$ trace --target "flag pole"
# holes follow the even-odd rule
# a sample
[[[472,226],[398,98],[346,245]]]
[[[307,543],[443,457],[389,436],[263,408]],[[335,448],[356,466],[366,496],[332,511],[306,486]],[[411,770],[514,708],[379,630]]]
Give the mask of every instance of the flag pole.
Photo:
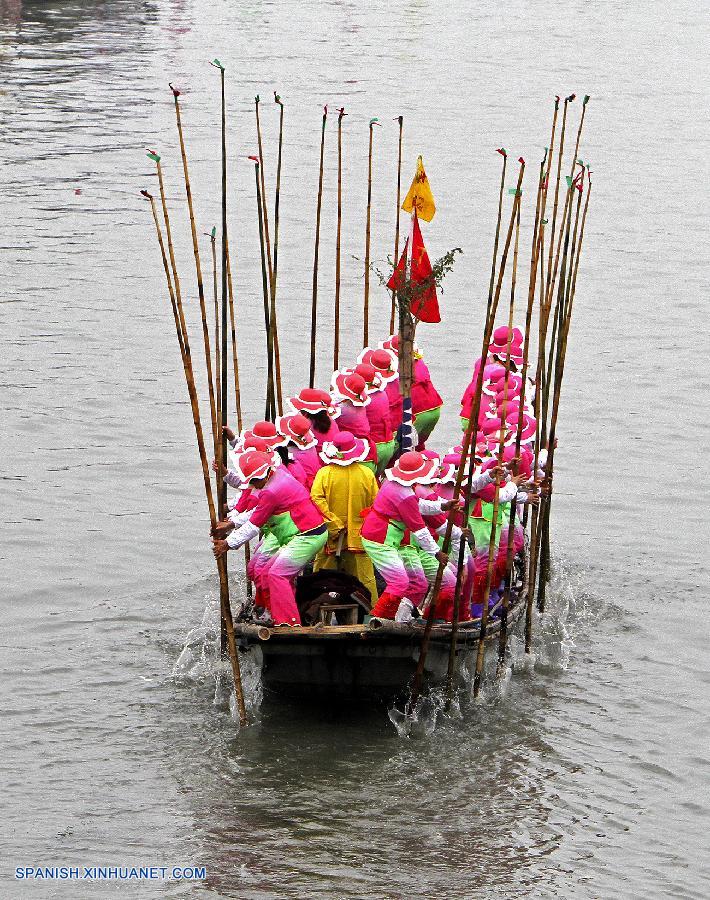
[[[401,187],[402,153],[403,121],[403,115],[394,118],[399,124],[398,157],[397,182],[396,218],[395,233],[395,240],[393,264],[396,268],[399,256],[400,211],[401,203]],[[392,296],[390,322],[389,330],[390,334],[394,333],[396,297],[396,291],[392,290]]]
[[[411,211],[409,237],[406,245],[407,251],[404,278],[404,288],[398,292],[399,324],[399,387],[402,398],[402,414],[400,447],[403,454],[413,448],[413,419],[411,393],[413,374],[414,323],[411,311],[411,296],[412,292],[411,281],[412,247],[416,215],[416,203]]]
[[[502,287],[502,283],[521,195],[521,186],[526,165],[521,157],[515,197],[499,267],[498,276],[490,312],[485,326],[481,358],[482,364],[479,369],[472,413],[463,438],[461,460],[457,472],[453,495],[453,504],[448,516],[442,547],[442,552],[447,555],[450,545],[453,526],[463,481],[466,463],[470,450],[475,453],[475,438],[477,431],[482,388],[483,364],[487,355],[493,329],[493,325]],[[406,706],[405,715],[409,715],[415,707],[421,693],[422,682],[434,616],[429,614],[425,627],[411,693]],[[440,561],[431,596],[430,609],[434,611],[442,583],[444,566]]]
[[[320,151],[319,179],[317,199],[316,221],[312,289],[311,329],[309,377],[309,387],[313,388],[315,383],[316,357],[317,298],[318,282],[318,270],[320,231],[324,164],[324,154],[325,132],[327,117],[327,104],[323,108]]]
[[[365,252],[365,278],[363,316],[363,347],[367,347],[369,339],[369,302],[370,268],[371,228],[372,171],[373,127],[380,124],[377,118],[372,118],[369,124],[368,174],[367,193],[366,231]]]
[[[338,118],[338,161],[337,184],[337,216],[336,239],[335,282],[334,327],[333,371],[337,371],[339,362],[340,326],[340,293],[341,271],[341,242],[342,220],[342,119],[346,114],[342,106]]]

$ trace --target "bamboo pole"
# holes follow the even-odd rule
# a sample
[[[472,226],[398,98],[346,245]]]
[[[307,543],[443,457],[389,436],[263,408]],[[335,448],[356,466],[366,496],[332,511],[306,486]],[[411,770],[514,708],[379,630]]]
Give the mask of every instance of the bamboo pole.
[[[175,305],[171,301],[176,329],[188,391],[202,469],[205,492],[211,523],[217,521],[208,461],[200,417],[199,406],[191,360],[189,338],[185,325],[179,289],[179,282],[174,268],[172,283],[165,256],[162,236],[153,197],[148,191],[141,191],[142,195],[150,201],[169,291],[174,295]],[[169,220],[166,219],[166,232],[169,236]],[[161,182],[161,200],[164,200],[164,190]],[[167,237],[169,249],[171,244],[171,238]]]
[[[214,362],[216,407],[218,422],[221,418],[222,401],[221,396],[221,371],[219,306],[217,265],[216,254],[216,227],[213,227],[212,231],[206,235],[210,238],[212,264],[213,286],[214,320],[214,342],[215,358]],[[216,472],[217,495],[221,497],[220,473]],[[216,454],[215,459],[219,460],[222,454]]]
[[[225,478],[227,470],[227,438],[225,432],[227,421],[227,394],[228,390],[227,369],[228,262],[227,189],[226,105],[225,92],[225,68],[216,58],[212,64],[220,70],[221,108],[221,216],[222,220],[221,251],[221,354],[219,373],[221,382],[219,395],[220,399],[220,419],[219,440],[221,452],[218,477],[219,481],[220,519],[227,519],[227,488]],[[220,575],[220,598],[223,622],[226,630],[226,642],[232,666],[236,703],[241,726],[247,725],[247,720],[240,666],[235,640],[234,630],[229,591],[227,558],[225,554],[217,561]]]
[[[460,619],[460,604],[463,585],[463,571],[465,560],[465,541],[461,538],[457,562],[456,581],[446,683],[446,691],[445,712],[449,711],[453,698],[457,638]],[[496,150],[503,158],[492,260],[491,276],[490,276],[484,325],[484,335],[493,331],[493,322],[490,322],[494,291],[495,275],[502,217],[503,198],[507,165],[507,152],[503,147]],[[478,428],[478,417],[480,410],[482,387],[482,374],[488,352],[488,344],[484,339],[484,344],[476,387],[474,402],[476,406],[476,423],[472,432],[471,451],[468,460],[467,484],[464,494],[463,527],[467,527],[470,511],[472,483],[475,467],[475,450]]]
[[[340,325],[340,293],[341,271],[341,243],[342,221],[342,119],[346,114],[343,107],[339,110],[338,123],[338,161],[337,184],[337,216],[336,239],[335,282],[334,327],[333,370],[337,372],[339,365]]]
[[[255,165],[256,194],[258,217],[259,234],[262,274],[262,287],[264,308],[267,362],[267,381],[265,415],[266,420],[275,421],[276,411],[274,388],[273,353],[273,336],[271,328],[267,262],[265,252],[263,222],[263,211],[260,186],[258,157],[250,156]]]
[[[194,379],[188,333],[186,328],[176,268],[173,269],[173,285],[171,281],[165,251],[153,197],[146,190],[142,193],[150,202],[164,266],[181,354],[196,436],[211,527],[215,527],[217,520],[216,509],[213,496],[207,456],[199,410],[199,403]],[[235,697],[240,717],[240,724],[245,725],[247,721],[244,704],[239,665],[232,626],[229,647],[234,679]],[[220,582],[220,595],[222,598],[227,582],[227,568],[218,561],[218,571]],[[164,188],[161,175],[159,181],[167,234],[170,235]],[[168,243],[171,254],[171,265],[175,264],[171,238],[169,235]],[[160,157],[156,160],[159,165]]]
[[[325,132],[327,117],[327,104],[323,109],[321,134],[319,179],[317,199],[316,224],[313,271],[310,344],[309,387],[313,388],[315,383],[316,357],[317,298],[318,284],[318,272],[320,229],[322,201]]]
[[[209,401],[212,426],[213,443],[218,457],[218,443],[217,420],[209,332],[207,320],[205,297],[193,203],[180,110],[179,97],[181,92],[170,84],[169,86],[173,94],[178,135],[179,139],[191,230],[201,316],[207,373]]]
[[[571,313],[569,301],[575,262],[583,184],[583,180],[579,188],[573,233],[569,253],[569,263],[566,257],[568,249],[569,229],[566,237],[558,299],[559,317],[557,355],[555,369],[553,407],[550,428],[545,484],[547,489],[544,493],[543,506],[543,525],[541,537],[542,544],[541,561],[538,588],[538,610],[544,614],[547,583],[549,579],[550,552],[549,545],[549,525],[552,476],[550,467],[550,452],[554,460],[554,449],[561,385]],[[570,194],[577,188],[573,179],[569,188]],[[569,206],[571,221],[572,209],[572,200],[570,197]],[[580,176],[584,178],[584,167]],[[569,271],[566,278],[567,267]]]
[[[475,453],[475,439],[477,432],[481,397],[484,362],[487,355],[501,291],[503,278],[521,196],[521,187],[525,166],[524,160],[520,158],[520,167],[512,210],[500,263],[494,294],[484,332],[482,351],[482,364],[479,368],[476,390],[471,417],[462,442],[462,452],[453,494],[453,504],[448,516],[446,529],[442,544],[442,550],[444,554],[448,553],[457,505],[461,492],[466,463],[470,450]],[[434,615],[429,615],[424,631],[411,693],[404,713],[408,716],[415,707],[421,692],[422,682]],[[430,610],[435,609],[442,581],[444,565],[440,562],[431,595]]]
[[[498,550],[497,529],[497,520],[500,507],[500,476],[497,475],[494,499],[485,586],[482,607],[481,621],[474,676],[474,700],[479,695],[482,678],[488,615],[488,609],[493,570]],[[501,426],[499,434],[498,468],[502,468],[505,443],[510,367],[510,360],[516,288],[520,222],[520,203],[518,203],[515,226],[515,239],[511,281],[508,323],[508,336],[506,352],[504,391],[501,412]],[[515,496],[511,501],[511,517],[509,527],[513,528],[515,501]],[[505,652],[505,642],[503,646]]]
[[[369,124],[368,176],[367,193],[366,231],[365,252],[365,278],[363,316],[363,348],[367,347],[369,340],[369,300],[371,233],[371,210],[372,188],[372,159],[373,137],[373,127],[381,123],[374,117]]]
[[[280,196],[283,140],[284,105],[279,95],[274,91],[274,99],[279,107],[279,129],[274,210],[273,274],[271,290],[271,315],[274,325],[274,343],[275,365],[278,411],[279,415],[283,415],[283,403],[281,369],[280,350],[278,334],[276,308],[276,299],[278,263],[280,209]]]
[[[272,337],[272,349],[276,395],[279,416],[283,413],[280,358],[278,332],[278,326],[276,312],[276,285],[274,267],[272,261],[267,198],[265,182],[265,174],[263,156],[263,149],[259,110],[260,97],[256,94],[255,101],[256,122],[260,171],[261,196],[264,236],[268,269],[268,276],[270,303],[270,322]]]
[[[396,268],[398,262],[399,254],[400,217],[401,199],[401,182],[402,160],[403,117],[403,115],[394,118],[399,124],[398,155],[397,182],[396,218],[395,231],[395,239],[393,265]],[[389,330],[390,334],[394,333],[396,296],[396,291],[392,290],[390,323]]]
[[[238,432],[242,433],[243,425],[240,384],[238,354],[236,334],[234,300],[229,245],[228,239],[227,242],[227,257],[226,262],[228,286],[230,320],[234,378],[235,400]]]

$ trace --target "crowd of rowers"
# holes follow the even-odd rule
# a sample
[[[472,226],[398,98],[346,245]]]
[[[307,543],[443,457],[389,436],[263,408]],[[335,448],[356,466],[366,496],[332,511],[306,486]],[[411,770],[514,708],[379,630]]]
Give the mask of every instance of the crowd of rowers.
[[[398,454],[402,408],[398,372],[398,337],[392,336],[375,349],[365,348],[354,366],[333,374],[330,392],[307,388],[288,401],[293,412],[274,423],[262,421],[240,435],[224,428],[233,450],[226,482],[237,491],[227,518],[212,530],[215,557],[258,539],[246,571],[255,586],[255,619],[276,625],[300,625],[294,589],[295,578],[304,568],[341,570],[356,577],[371,595],[373,616],[401,621],[431,615],[444,622],[452,620],[460,542],[464,542],[460,620],[481,618],[491,535],[495,526],[495,560],[488,604],[495,608],[505,575],[511,505],[515,504],[513,535],[515,552],[522,550],[521,504],[538,502],[538,487],[545,463],[542,451],[533,474],[536,425],[532,408],[534,384],[528,383],[521,403],[522,335],[518,329],[496,328],[487,358],[476,362],[472,379],[462,398],[461,423],[464,431],[469,424],[479,367],[485,366],[468,522],[463,523],[462,498],[456,505],[451,546],[448,556],[441,549],[462,450],[460,445],[441,456],[426,446],[441,414],[442,401],[420,352],[415,345],[411,396],[417,449]],[[444,577],[433,611],[426,601],[441,562]],[[499,486],[499,502],[495,525],[493,519],[496,482]],[[515,455],[516,435],[522,418],[520,453]],[[378,572],[385,589],[378,595],[374,570]],[[509,350],[511,358],[507,372],[504,363]],[[503,438],[502,466],[498,456]]]

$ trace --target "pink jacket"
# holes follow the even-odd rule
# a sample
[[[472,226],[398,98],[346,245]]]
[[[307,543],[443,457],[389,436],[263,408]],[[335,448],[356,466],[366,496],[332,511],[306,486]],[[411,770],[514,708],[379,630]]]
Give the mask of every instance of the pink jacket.
[[[356,437],[363,439],[368,439],[371,435],[370,423],[367,413],[369,407],[355,406],[348,400],[342,400],[340,404],[340,415],[337,421],[339,431],[348,431]]]
[[[443,401],[441,397],[433,386],[428,368],[422,359],[415,359],[413,363],[413,380],[411,392],[413,415],[443,406]]]
[[[370,394],[370,404],[364,408],[370,424],[370,437],[377,443],[385,443],[390,441],[395,430],[392,425],[390,413],[390,402],[386,390],[383,389],[374,393]]]
[[[409,531],[418,531],[426,526],[419,510],[418,500],[412,487],[401,485],[396,482],[386,479],[381,487],[372,507],[366,516],[361,531],[361,537],[374,542],[396,546],[409,543]]]
[[[284,514],[289,514],[298,532],[307,532],[323,524],[325,519],[313,502],[307,489],[289,474],[285,466],[281,466],[276,469],[264,488],[260,492],[256,507],[251,517],[251,523],[261,529],[272,517]]]
[[[304,471],[306,476],[306,487],[310,490],[317,471],[322,467],[322,462],[318,453],[318,448],[314,446],[306,450],[294,448],[292,450],[294,461],[298,463]]]

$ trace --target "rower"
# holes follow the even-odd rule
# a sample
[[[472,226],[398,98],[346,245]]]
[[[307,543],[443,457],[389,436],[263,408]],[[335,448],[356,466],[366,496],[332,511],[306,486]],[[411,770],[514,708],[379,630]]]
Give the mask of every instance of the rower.
[[[316,442],[316,446],[319,451],[324,442],[332,440],[339,430],[334,420],[339,416],[339,408],[334,404],[330,394],[322,390],[311,388],[303,388],[296,397],[290,398],[288,402],[294,412],[299,413],[309,419]]]
[[[407,551],[410,532],[417,540],[420,548],[445,565],[449,557],[442,552],[432,537],[422,517],[414,490],[414,485],[431,482],[438,463],[415,450],[403,454],[385,474],[385,480],[371,508],[367,513],[361,532],[363,547],[385,582],[385,588],[372,611],[373,616],[394,619],[405,596],[412,606],[417,606],[424,600],[428,583],[416,552]]]
[[[439,421],[443,404],[443,400],[433,385],[429,370],[424,361],[422,353],[417,346],[413,344],[413,356],[411,398],[412,403],[413,423],[417,433],[419,441],[416,450],[423,450],[428,439]],[[399,355],[399,335],[393,335],[382,343],[381,347]]]
[[[278,541],[279,549],[263,567],[261,578],[269,592],[272,617],[275,624],[300,625],[300,619],[292,581],[298,572],[311,562],[327,541],[327,528],[323,517],[305,489],[283,466],[274,469],[272,458],[263,452],[249,450],[238,456],[237,464],[244,481],[259,490],[258,500],[249,520],[233,532],[231,522],[218,523],[213,540],[214,554],[217,559],[229,550],[238,548],[258,534],[260,528],[267,526]]]
[[[395,451],[395,434],[401,418],[401,399],[398,386],[398,376],[395,357],[386,351],[367,348],[358,357],[359,361],[354,371],[365,379],[371,403],[365,408],[370,422],[370,435],[376,444],[377,454],[377,475],[382,476]],[[399,419],[394,419],[388,391],[388,387],[392,382],[395,386],[399,408]]]
[[[367,414],[367,409],[371,401],[364,378],[359,374],[346,370],[342,372],[334,372],[332,382],[332,396],[340,411],[338,419],[338,428],[348,432],[360,439],[365,441],[368,449],[368,454],[365,461],[371,468],[374,474],[377,466],[377,449],[375,443],[371,438],[371,430],[370,421]]]

